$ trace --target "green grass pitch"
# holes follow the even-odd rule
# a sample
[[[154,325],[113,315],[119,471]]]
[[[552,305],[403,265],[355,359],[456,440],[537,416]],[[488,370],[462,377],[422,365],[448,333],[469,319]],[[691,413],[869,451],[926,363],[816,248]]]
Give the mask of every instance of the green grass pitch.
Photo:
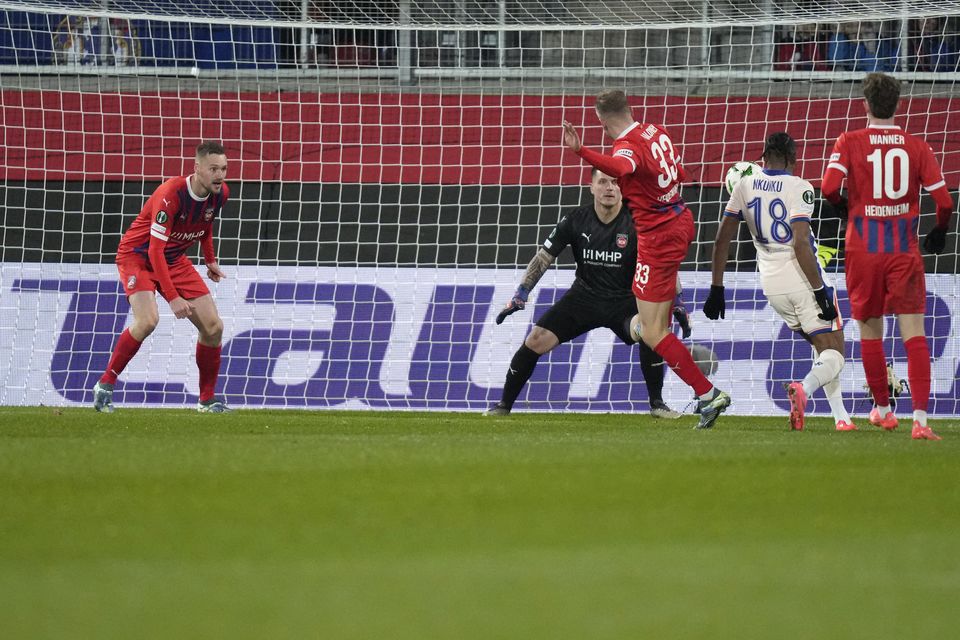
[[[836,434],[826,419],[813,419],[806,432],[790,433],[783,418],[722,417],[713,431],[695,432],[693,416],[666,423],[643,416],[515,414],[507,419],[465,414],[242,411],[227,415],[123,409],[108,417],[88,409],[0,408],[0,634],[4,638],[578,638],[839,638],[952,638],[960,628],[960,556],[960,422],[937,421],[943,442],[911,442],[906,426],[886,434],[859,420],[861,432]]]

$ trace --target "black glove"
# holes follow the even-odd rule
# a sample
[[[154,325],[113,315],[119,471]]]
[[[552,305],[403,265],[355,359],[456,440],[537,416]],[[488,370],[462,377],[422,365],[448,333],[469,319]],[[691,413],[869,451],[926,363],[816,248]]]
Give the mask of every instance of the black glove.
[[[721,285],[711,285],[710,292],[703,306],[703,312],[708,319],[715,320],[721,318],[725,318],[725,306],[724,287]]]
[[[939,227],[934,227],[927,235],[924,240],[923,245],[924,250],[928,253],[939,254],[945,249],[947,229]]]
[[[822,312],[818,316],[821,320],[830,321],[835,320],[838,316],[838,312],[834,302],[833,289],[830,287],[822,286],[821,288],[814,290],[815,299]]]
[[[830,203],[834,216],[840,218],[846,218],[848,213],[848,198],[844,195],[842,195],[839,202],[835,204]]]
[[[513,296],[496,318],[496,324],[500,325],[506,317],[520,310],[524,309],[530,291],[521,285],[516,290]]]
[[[689,315],[685,307],[681,301],[678,305],[676,301],[672,313],[675,320],[681,328],[681,334],[683,339],[687,339],[691,336],[692,330]]]

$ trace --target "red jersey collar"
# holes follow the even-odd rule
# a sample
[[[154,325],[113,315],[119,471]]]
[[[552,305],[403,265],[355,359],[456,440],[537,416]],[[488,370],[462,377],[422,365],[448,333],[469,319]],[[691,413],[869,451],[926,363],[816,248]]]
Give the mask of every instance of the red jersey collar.
[[[191,184],[190,176],[186,176],[185,180],[188,193],[193,200],[199,202],[203,202],[207,200],[207,198],[198,196],[192,191]]]

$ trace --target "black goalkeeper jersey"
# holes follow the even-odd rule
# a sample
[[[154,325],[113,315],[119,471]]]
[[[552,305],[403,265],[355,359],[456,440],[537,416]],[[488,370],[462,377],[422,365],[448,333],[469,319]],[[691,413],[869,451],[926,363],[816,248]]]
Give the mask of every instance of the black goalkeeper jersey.
[[[543,244],[544,250],[556,257],[569,245],[573,251],[577,266],[575,280],[570,290],[577,289],[601,299],[612,299],[633,298],[632,281],[636,265],[637,245],[633,221],[627,207],[623,206],[617,217],[604,225],[597,216],[592,203],[575,209],[563,216]]]

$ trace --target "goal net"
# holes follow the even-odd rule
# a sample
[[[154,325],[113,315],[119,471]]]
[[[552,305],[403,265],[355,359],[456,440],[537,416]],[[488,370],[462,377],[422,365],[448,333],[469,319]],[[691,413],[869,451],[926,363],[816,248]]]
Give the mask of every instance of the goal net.
[[[573,121],[591,148],[608,148],[591,104],[602,88],[624,89],[639,120],[665,125],[679,148],[691,179],[682,192],[697,217],[698,238],[681,272],[684,302],[694,318],[691,342],[713,349],[720,364],[711,377],[734,396],[733,412],[777,415],[788,407],[783,382],[801,378],[811,365],[810,349],[787,329],[761,295],[752,245],[743,230],[731,253],[726,321],[710,322],[699,311],[708,290],[712,241],[726,196],[722,183],[726,168],[740,160],[758,161],[766,134],[783,129],[799,141],[799,174],[818,187],[830,146],[839,133],[866,123],[859,81],[868,70],[889,71],[904,82],[898,123],[931,143],[952,191],[960,179],[960,5],[953,1],[725,0],[540,1],[412,0],[0,0],[0,109],[3,119],[0,255],[0,404],[84,405],[130,315],[113,262],[120,237],[160,181],[193,171],[193,148],[202,140],[221,140],[228,152],[231,199],[214,227],[218,257],[228,279],[210,288],[226,325],[218,393],[234,406],[478,410],[498,400],[508,363],[536,319],[572,284],[574,262],[568,250],[538,284],[526,309],[495,325],[529,261],[562,213],[589,200],[587,168],[561,145],[561,120]],[[562,345],[543,357],[516,406],[532,410],[646,411],[649,405],[636,346],[623,345],[610,331],[598,330]],[[196,400],[195,329],[173,317],[161,299],[161,323],[121,377],[114,401],[123,406],[182,406]],[[960,316],[956,233],[944,254],[926,258],[933,382],[931,414],[956,415],[960,407],[960,341],[952,321]],[[815,225],[831,273],[846,316],[841,221],[821,215]],[[846,325],[848,363],[843,374],[843,394],[856,414],[868,408],[856,326]],[[897,377],[906,377],[906,355],[892,323],[885,344]],[[668,372],[664,398],[678,409],[689,402],[688,388]],[[921,234],[933,225],[932,202],[924,195]],[[827,413],[826,399],[816,396],[813,411]]]

